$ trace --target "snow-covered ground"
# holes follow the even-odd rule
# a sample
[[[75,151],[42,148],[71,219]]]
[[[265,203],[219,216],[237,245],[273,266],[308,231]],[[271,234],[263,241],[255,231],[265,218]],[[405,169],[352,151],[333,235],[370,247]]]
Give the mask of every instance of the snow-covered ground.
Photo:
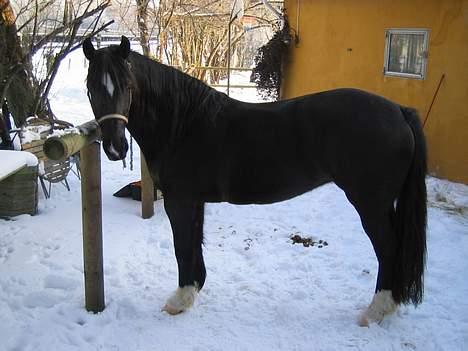
[[[156,216],[147,220],[140,219],[140,202],[111,196],[119,188],[139,178],[139,172],[122,168],[122,163],[111,162],[102,154],[105,290],[107,308],[98,315],[85,312],[84,301],[80,199],[80,182],[72,173],[69,177],[71,192],[60,185],[53,186],[51,199],[46,200],[40,191],[38,216],[18,216],[10,220],[0,220],[0,350],[107,350],[201,350],[445,350],[449,351],[466,350],[468,343],[468,187],[428,177],[429,201],[428,256],[424,303],[417,308],[405,305],[397,314],[370,328],[359,327],[356,322],[357,316],[371,300],[375,283],[377,265],[371,245],[362,229],[357,215],[339,188],[330,184],[287,202],[264,206],[235,206],[227,204],[208,204],[206,210],[204,250],[208,275],[206,284],[192,310],[173,317],[160,310],[177,285],[177,272],[170,227],[161,199],[155,203]],[[71,71],[65,63],[53,90],[53,108],[60,118],[79,124],[92,118],[84,87],[86,71],[81,51],[72,56]],[[324,247],[292,245],[290,236],[297,233],[328,242]],[[254,99],[251,89],[235,96]],[[139,164],[139,152],[134,151],[135,164]]]

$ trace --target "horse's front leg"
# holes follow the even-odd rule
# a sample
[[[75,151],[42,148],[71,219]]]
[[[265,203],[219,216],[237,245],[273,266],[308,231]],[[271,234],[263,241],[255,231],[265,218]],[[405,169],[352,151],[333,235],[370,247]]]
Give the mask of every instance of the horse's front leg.
[[[193,305],[197,293],[203,286],[205,281],[206,273],[202,251],[203,231],[204,209],[204,203],[193,201],[175,199],[170,196],[165,196],[164,201],[164,206],[172,227],[175,251],[178,266],[179,278],[178,282],[179,286],[172,296],[168,299],[163,309],[170,314],[177,314],[189,308]]]

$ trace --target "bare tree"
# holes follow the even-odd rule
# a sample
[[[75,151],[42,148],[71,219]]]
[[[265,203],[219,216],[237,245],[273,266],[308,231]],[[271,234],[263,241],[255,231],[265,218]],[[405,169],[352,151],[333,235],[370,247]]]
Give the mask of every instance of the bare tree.
[[[13,8],[8,0],[0,0],[0,83],[1,103],[3,103],[6,97],[10,102],[10,108],[14,116],[22,116],[17,122],[22,122],[29,112],[27,106],[33,106],[32,96],[35,95],[34,88],[32,81],[32,75],[31,62],[30,58],[24,55],[22,50],[20,38],[18,35],[16,24],[16,17]]]
[[[143,54],[150,57],[151,52],[149,44],[149,35],[150,35],[148,27],[148,14],[149,0],[136,0],[137,8],[137,22],[139,31],[140,43],[142,47]]]
[[[118,11],[119,22],[134,38],[138,38],[144,54],[150,57],[154,57],[160,60],[163,58],[165,45],[167,41],[166,31],[175,7],[176,1],[172,0],[115,0],[116,6],[111,11]],[[151,44],[158,41],[158,46],[152,49]]]
[[[77,48],[83,37],[94,35],[105,27],[100,20],[103,12],[110,4],[110,0],[85,1],[81,0],[65,0],[65,2],[56,0],[38,0],[16,1],[14,9],[9,0],[0,0],[0,91],[2,102],[7,100],[17,126],[22,126],[28,116],[35,115],[54,122],[55,118],[48,102],[47,97],[61,62],[70,52]],[[33,57],[37,57],[37,62],[33,66]]]
[[[246,31],[240,17],[238,21],[232,22],[232,1],[218,0],[162,0],[158,1],[140,0],[120,0],[120,19],[125,25],[139,40],[145,54],[152,56],[168,64],[176,67],[202,80],[216,82],[226,74],[226,70],[208,70],[204,67],[215,66],[225,67],[227,63],[227,55],[230,50],[234,56],[239,56],[238,62],[242,62],[245,43],[243,39]],[[245,8],[244,14],[245,18],[253,19],[255,23],[249,30],[264,27],[270,28],[275,21],[275,17],[269,11],[264,8],[262,1],[246,1],[251,4]],[[155,49],[151,50],[150,43],[157,41],[158,45]],[[231,23],[231,40],[229,40],[228,34]],[[138,32],[134,32],[134,28],[138,28]],[[231,50],[227,47],[230,42]]]

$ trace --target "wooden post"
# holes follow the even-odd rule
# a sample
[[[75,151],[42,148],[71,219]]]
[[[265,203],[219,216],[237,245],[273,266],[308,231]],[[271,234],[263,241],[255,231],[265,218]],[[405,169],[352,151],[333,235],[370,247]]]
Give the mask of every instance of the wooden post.
[[[140,154],[141,162],[141,192],[142,218],[145,219],[151,218],[154,214],[154,184],[149,172],[149,170],[144,157],[143,153]]]
[[[103,311],[105,307],[103,269],[102,211],[101,176],[100,144],[96,141],[100,134],[99,126],[94,120],[79,126],[65,134],[52,137],[46,140],[43,147],[45,155],[50,159],[59,161],[66,159],[76,152],[80,152],[81,187],[82,197],[82,222],[85,289],[85,305],[87,310],[96,313]]]
[[[105,307],[103,271],[103,256],[102,223],[101,174],[100,144],[95,142],[85,147],[80,151],[81,182],[82,202],[83,253],[84,261],[85,291],[85,297],[86,309],[95,313],[103,311]]]

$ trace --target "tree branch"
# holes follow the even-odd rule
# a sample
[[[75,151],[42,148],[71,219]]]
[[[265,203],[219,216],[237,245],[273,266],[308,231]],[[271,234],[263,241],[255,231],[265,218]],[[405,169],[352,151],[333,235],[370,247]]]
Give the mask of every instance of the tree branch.
[[[83,41],[88,38],[91,38],[97,34],[104,30],[109,26],[115,22],[113,19],[102,26],[98,29],[90,33],[81,39],[83,40],[81,41],[70,49],[69,52],[72,52],[77,49],[81,47]]]
[[[75,18],[69,23],[63,26],[57,28],[43,37],[38,43],[34,45],[30,51],[31,56],[35,54],[39,49],[49,42],[55,37],[67,30],[83,22],[83,20],[93,16],[97,13],[106,9],[112,3],[108,0],[88,12],[87,11],[92,2],[89,2],[87,7],[85,11],[81,16]]]

